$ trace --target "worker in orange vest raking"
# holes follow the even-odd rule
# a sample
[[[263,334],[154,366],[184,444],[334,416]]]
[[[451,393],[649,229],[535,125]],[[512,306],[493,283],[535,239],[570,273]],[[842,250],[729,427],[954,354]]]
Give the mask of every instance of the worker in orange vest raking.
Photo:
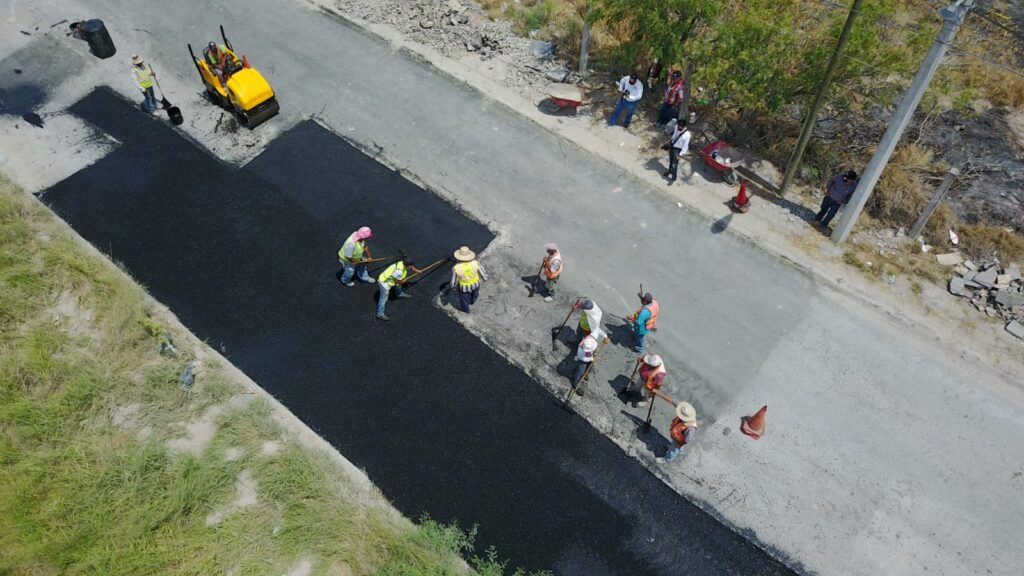
[[[546,254],[542,262],[542,271],[546,280],[545,287],[546,291],[545,302],[551,302],[555,296],[556,285],[559,277],[563,269],[563,261],[557,246],[553,243],[549,243],[544,246]]]
[[[669,428],[669,433],[676,446],[666,452],[665,457],[656,459],[659,463],[663,463],[673,461],[683,451],[686,444],[692,441],[692,435],[697,427],[696,412],[693,406],[687,402],[680,402],[676,407],[676,416],[672,421]]]
[[[635,339],[634,351],[642,354],[644,351],[644,341],[647,334],[655,328],[660,309],[658,302],[653,297],[650,292],[637,295],[641,301],[641,307],[633,314],[627,317],[633,324]]]
[[[646,406],[648,402],[653,400],[654,394],[663,386],[667,373],[665,365],[661,356],[656,354],[648,354],[636,359],[639,366],[638,373],[639,377],[633,380],[621,391],[626,398],[640,397],[636,404],[638,406]]]
[[[452,289],[458,292],[458,309],[466,313],[470,313],[470,306],[476,302],[479,296],[481,280],[487,281],[487,276],[483,268],[476,259],[476,254],[466,246],[461,246],[453,255],[456,263],[453,269],[450,284]]]

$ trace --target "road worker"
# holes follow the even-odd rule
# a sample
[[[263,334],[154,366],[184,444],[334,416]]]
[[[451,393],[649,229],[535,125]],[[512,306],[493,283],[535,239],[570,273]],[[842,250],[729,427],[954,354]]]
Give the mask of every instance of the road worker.
[[[476,259],[475,253],[466,246],[462,246],[452,254],[457,263],[453,266],[450,284],[451,288],[457,292],[458,299],[457,308],[466,313],[470,313],[470,306],[476,302],[479,296],[480,282],[487,280],[487,276],[482,266]]]
[[[342,284],[350,287],[354,286],[353,276],[357,276],[361,282],[366,283],[371,281],[366,266],[365,261],[372,259],[370,248],[366,244],[366,240],[372,237],[372,231],[368,226],[363,226],[348,236],[338,254],[339,261],[343,267],[341,279]]]
[[[593,331],[589,333],[583,338],[578,346],[576,356],[576,365],[572,382],[577,395],[584,396],[583,387],[580,382],[586,369],[596,358],[596,352],[600,343],[608,340],[607,336],[598,326]]]
[[[574,308],[581,311],[581,314],[577,328],[577,337],[580,341],[594,330],[600,329],[600,324],[603,313],[593,300],[589,299],[584,299],[574,304]]]
[[[143,59],[140,55],[133,55],[131,60],[132,64],[132,74],[137,84],[144,96],[144,100],[141,104],[142,109],[149,113],[155,112],[158,108],[158,103],[155,97],[154,88],[154,74],[151,68],[146,65]]]
[[[674,448],[670,449],[663,458],[656,458],[659,463],[669,462],[675,459],[679,454],[683,452],[685,445],[692,441],[692,436],[697,426],[696,412],[693,406],[687,402],[680,402],[676,407],[676,416],[672,421],[669,428],[669,433],[674,444]]]
[[[395,290],[396,298],[405,299],[412,297],[403,291],[402,286],[406,281],[410,268],[415,274],[420,272],[411,259],[404,257],[386,268],[378,277],[379,297],[376,310],[376,316],[378,320],[386,321],[390,319],[385,313],[385,308],[391,289]]]
[[[648,354],[636,359],[639,364],[638,378],[630,382],[622,392],[628,397],[639,395],[641,399],[637,402],[637,406],[645,406],[648,402],[653,400],[654,393],[661,388],[667,375],[666,368],[660,355],[654,354]]]
[[[546,291],[545,302],[551,302],[555,296],[555,292],[558,279],[563,269],[563,261],[557,246],[553,243],[549,243],[544,246],[546,253],[542,263],[542,271],[546,280],[545,287]]]
[[[628,317],[632,324],[635,336],[635,342],[634,351],[642,354],[644,351],[644,344],[645,338],[648,333],[656,328],[656,324],[660,309],[658,302],[653,297],[650,292],[637,295],[641,301],[641,307],[633,314]]]
[[[215,42],[211,41],[204,50],[204,56],[210,68],[218,78],[222,86],[226,88],[226,81],[229,75],[228,68],[228,63],[229,57],[227,53],[228,48],[224,45],[219,45]]]

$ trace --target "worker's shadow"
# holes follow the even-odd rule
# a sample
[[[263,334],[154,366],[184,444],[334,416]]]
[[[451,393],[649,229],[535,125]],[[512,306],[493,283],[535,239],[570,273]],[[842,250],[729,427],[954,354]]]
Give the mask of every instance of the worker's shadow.
[[[662,457],[672,447],[672,443],[653,426],[649,430],[644,431],[645,420],[641,417],[622,410],[621,413],[634,423],[635,427],[635,437],[642,442],[649,451],[657,457]]]
[[[556,352],[557,350],[557,345],[560,344],[566,347],[574,354],[576,347],[579,343],[580,339],[575,327],[572,325],[567,325],[565,326],[552,328],[552,338],[556,345]]]
[[[635,336],[631,325],[626,323],[616,325],[608,324],[605,325],[606,332],[611,340],[611,344],[618,346],[622,346],[629,349],[633,348],[635,344]],[[625,319],[617,316],[612,317],[625,321]]]

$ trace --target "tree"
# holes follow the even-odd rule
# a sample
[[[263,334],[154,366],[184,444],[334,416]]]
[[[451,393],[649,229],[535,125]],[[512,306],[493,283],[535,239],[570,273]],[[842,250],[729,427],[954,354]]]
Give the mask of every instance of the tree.
[[[594,8],[590,14],[590,22],[603,22],[622,41],[619,47],[619,53],[624,63],[632,67],[657,57],[662,62],[672,63],[681,60],[691,39],[695,38],[701,26],[715,19],[721,10],[719,2],[703,0],[595,0]]]

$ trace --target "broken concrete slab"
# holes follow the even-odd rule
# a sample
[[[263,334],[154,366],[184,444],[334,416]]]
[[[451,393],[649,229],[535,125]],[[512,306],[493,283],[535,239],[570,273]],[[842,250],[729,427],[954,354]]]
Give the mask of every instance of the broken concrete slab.
[[[960,296],[964,295],[965,289],[965,281],[961,278],[955,277],[950,280],[948,289],[950,293],[955,295]]]
[[[1003,270],[1004,274],[1010,275],[1012,280],[1016,280],[1021,278],[1021,272],[1019,267],[1015,264],[1007,267]]]
[[[1008,323],[1005,327],[1006,331],[1008,332],[1017,338],[1024,340],[1024,325],[1020,322],[1015,320]]]
[[[1002,286],[1007,286],[1011,283],[1013,279],[1011,275],[1007,274],[999,274],[996,278],[996,284]]]
[[[995,302],[1004,306],[1012,308],[1013,307],[1024,305],[1024,295],[1018,292],[1007,290],[1000,290],[996,292],[994,299]]]
[[[962,277],[967,275],[972,272],[962,264],[956,264],[953,269],[954,273]]]
[[[972,280],[986,288],[993,288],[996,284],[997,272],[995,268],[990,268],[977,274]]]
[[[963,265],[970,270],[975,271],[979,270],[977,264],[970,260],[963,261]]]
[[[936,259],[939,264],[946,266],[951,266],[963,263],[964,261],[961,255],[957,252],[952,252],[950,253],[940,254],[936,255]]]

